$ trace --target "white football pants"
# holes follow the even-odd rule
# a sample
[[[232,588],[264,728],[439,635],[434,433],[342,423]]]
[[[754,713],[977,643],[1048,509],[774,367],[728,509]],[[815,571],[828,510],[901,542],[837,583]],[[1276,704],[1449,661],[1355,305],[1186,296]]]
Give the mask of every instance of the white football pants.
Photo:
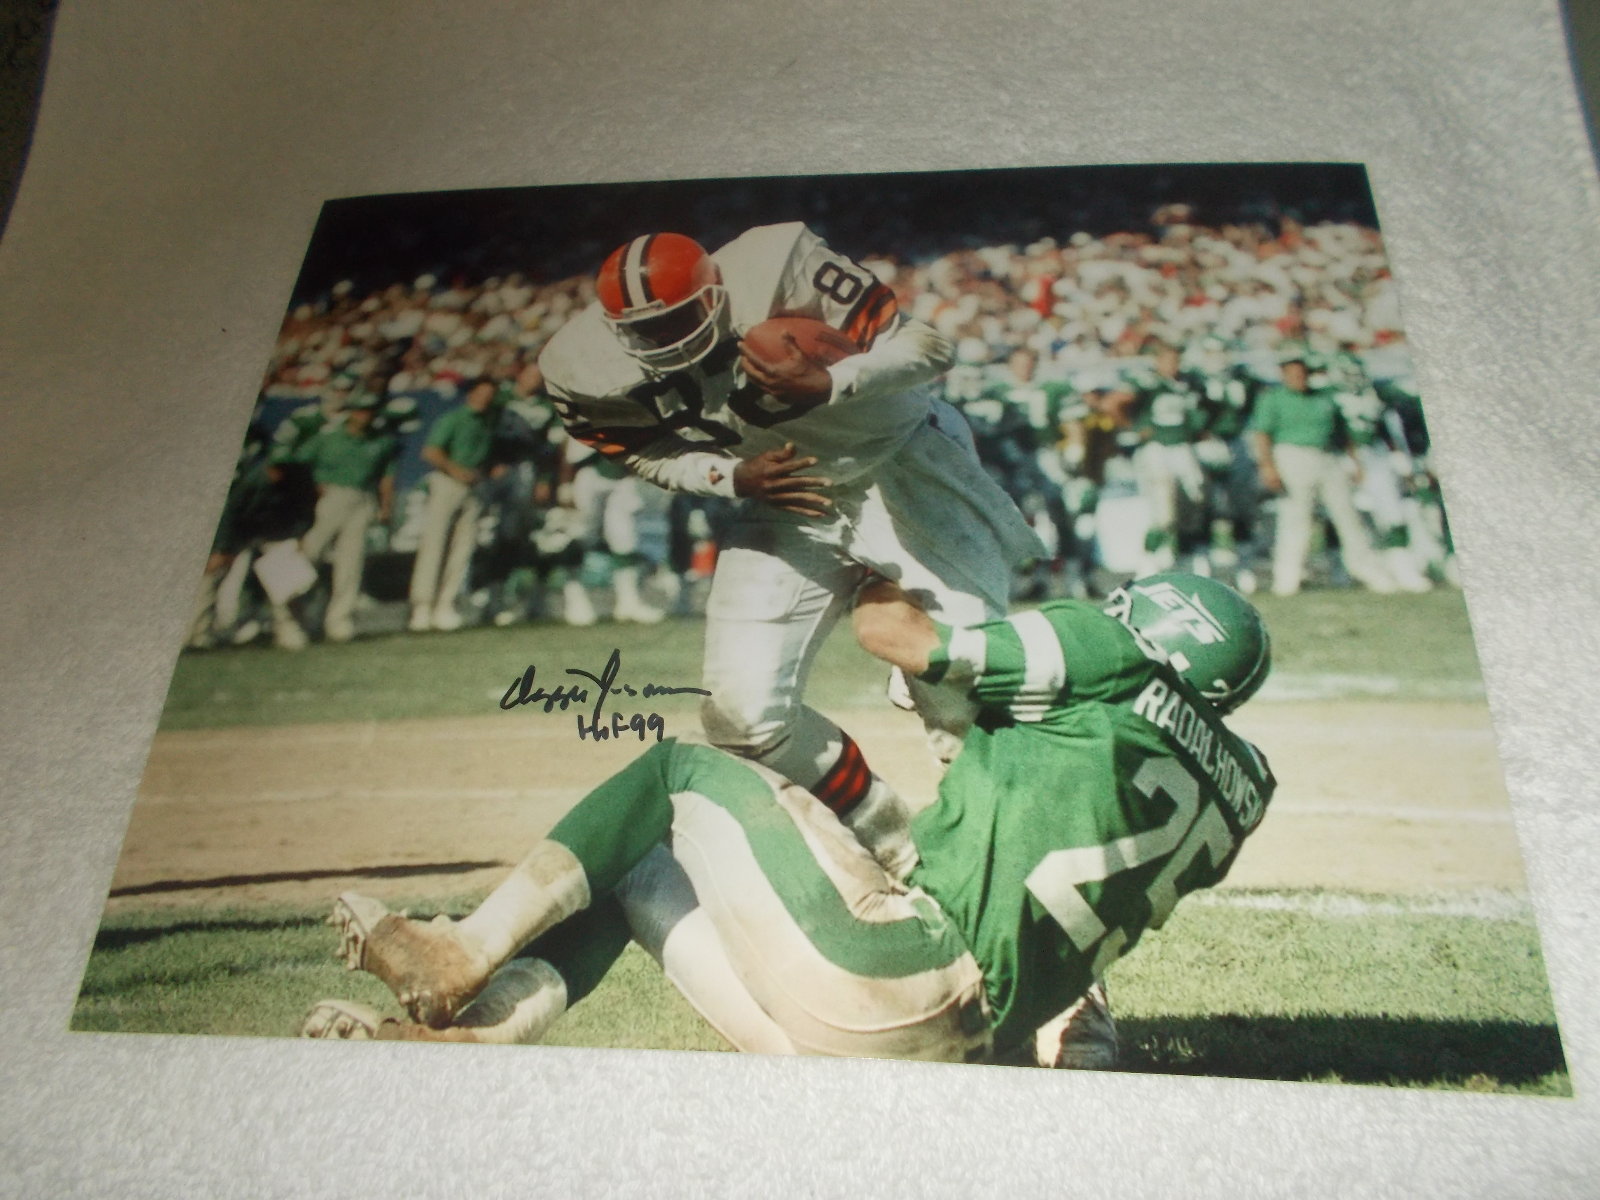
[[[824,521],[805,518],[767,505],[747,504],[735,523],[717,565],[707,607],[703,723],[712,744],[757,761],[806,788],[813,787],[839,758],[843,736],[836,725],[800,701],[818,650],[870,572],[895,581],[942,623],[965,628],[1005,613],[1013,564],[1043,551],[1016,507],[962,444],[928,424],[919,429],[899,453],[878,468],[871,486],[834,488],[837,515]],[[976,712],[960,692],[908,681],[937,753],[948,762]]]

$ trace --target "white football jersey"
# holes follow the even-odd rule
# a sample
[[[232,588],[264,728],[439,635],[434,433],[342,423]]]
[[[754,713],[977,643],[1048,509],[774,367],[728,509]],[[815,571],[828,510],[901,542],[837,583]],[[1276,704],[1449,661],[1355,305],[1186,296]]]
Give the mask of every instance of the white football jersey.
[[[728,298],[718,342],[697,364],[663,374],[647,370],[627,352],[603,320],[598,302],[566,322],[538,358],[552,401],[573,436],[626,463],[637,475],[674,490],[731,496],[733,463],[794,442],[799,453],[820,459],[815,471],[839,485],[860,478],[897,451],[930,415],[930,396],[918,387],[948,369],[954,348],[932,328],[901,316],[893,293],[865,268],[836,253],[800,222],[753,228],[714,253]],[[755,325],[780,314],[825,320],[865,349],[829,368],[835,387],[826,401],[794,403],[769,395],[746,378],[739,361],[738,339]]]

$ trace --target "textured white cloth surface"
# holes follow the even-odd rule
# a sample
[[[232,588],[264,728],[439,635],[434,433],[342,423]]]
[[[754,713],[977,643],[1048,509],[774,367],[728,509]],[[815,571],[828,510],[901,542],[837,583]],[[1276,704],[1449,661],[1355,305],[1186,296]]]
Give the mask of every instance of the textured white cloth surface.
[[[1600,796],[1594,783],[1600,704],[1600,445],[1595,435],[1600,249],[1596,186],[1554,0],[1284,3],[1273,0],[748,5],[730,0],[503,5],[489,0],[157,5],[68,0],[59,16],[33,155],[0,251],[0,812],[0,970],[7,1002],[0,1038],[0,1195],[720,1195],[895,1196],[1586,1195],[1600,1178]],[[65,1028],[258,378],[323,198],[368,193],[624,179],[1058,164],[1236,160],[1368,163],[1428,406],[1577,1098],[1563,1101],[1285,1084],[657,1053],[522,1051],[67,1034]]]

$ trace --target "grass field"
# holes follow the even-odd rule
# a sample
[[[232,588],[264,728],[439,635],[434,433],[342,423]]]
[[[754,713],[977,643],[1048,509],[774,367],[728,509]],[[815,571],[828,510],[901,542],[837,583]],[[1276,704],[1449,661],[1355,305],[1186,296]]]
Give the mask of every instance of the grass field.
[[[677,686],[699,684],[704,625],[700,620],[679,620],[645,631],[604,625],[579,629],[548,621],[509,629],[479,628],[444,636],[391,635],[340,645],[318,644],[296,655],[261,646],[180,655],[161,723],[162,730],[328,721],[388,720],[410,717],[463,716],[495,711],[494,702],[530,662],[539,666],[542,680],[574,665],[598,674],[612,648],[623,645],[623,678]],[[1257,598],[1274,638],[1274,675],[1280,679],[1324,676],[1393,679],[1396,689],[1370,691],[1377,696],[1427,695],[1440,686],[1471,689],[1480,678],[1461,593],[1443,589],[1430,594],[1380,597],[1361,592],[1310,592],[1291,600]],[[860,706],[880,698],[886,671],[840,627],[822,648],[808,691],[808,703],[825,710]],[[658,701],[661,712],[694,712],[694,698],[668,697]]]
[[[1243,893],[1224,903],[1186,903],[1107,979],[1124,1040],[1123,1070],[1571,1095],[1530,917],[1512,904],[1492,918],[1431,910],[1408,901],[1316,904],[1327,897]],[[181,909],[109,919],[100,932],[71,1025],[75,1030],[281,1036],[292,1034],[310,1004],[329,995],[362,1001],[401,1016],[387,990],[371,976],[347,972],[335,961],[336,938],[319,909]],[[729,1048],[674,991],[643,951],[631,946],[598,990],[557,1023],[546,1045],[724,1051]],[[445,904],[417,902],[413,915],[468,912],[475,897],[458,897]]]
[[[1487,762],[1473,728],[1487,728],[1477,664],[1461,594],[1443,590],[1420,597],[1313,591],[1291,601],[1259,600],[1275,641],[1273,690],[1251,707],[1264,735],[1332,758],[1273,758],[1286,787],[1261,838],[1272,880],[1194,896],[1111,972],[1109,986],[1123,1036],[1124,1070],[1571,1095],[1536,933],[1518,882],[1510,816],[1461,764]],[[499,820],[520,816],[525,796],[571,784],[563,757],[572,734],[551,715],[500,712],[497,699],[531,662],[549,687],[571,666],[598,673],[613,648],[622,648],[622,682],[697,685],[704,623],[686,618],[652,628],[544,624],[427,636],[389,635],[289,654],[258,647],[182,655],[161,722],[162,768],[142,791],[120,873],[136,884],[116,892],[91,954],[71,1027],[106,1031],[289,1036],[312,1001],[338,995],[399,1013],[382,984],[337,964],[323,894],[391,878],[385,899],[421,912],[465,912],[506,850]],[[556,1025],[550,1044],[726,1050],[641,951],[631,947],[598,989]],[[884,670],[839,629],[822,649],[807,697],[811,703],[882,737]],[[1338,857],[1363,866],[1370,894],[1318,881],[1316,850],[1331,842]],[[697,730],[696,697],[654,700],[673,734]],[[335,770],[363,742],[368,765]],[[486,764],[475,778],[457,774],[461,760]],[[1451,755],[1451,762],[1417,763],[1418,753]],[[374,842],[369,831],[393,826],[395,836]],[[1389,877],[1407,894],[1383,895]],[[464,880],[455,867],[488,869]]]

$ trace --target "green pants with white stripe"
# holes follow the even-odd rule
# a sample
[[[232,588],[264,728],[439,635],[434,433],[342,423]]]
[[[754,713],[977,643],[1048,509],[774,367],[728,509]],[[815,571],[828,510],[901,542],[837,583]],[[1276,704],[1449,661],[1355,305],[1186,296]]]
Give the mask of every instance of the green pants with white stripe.
[[[818,800],[768,770],[715,749],[665,741],[581,800],[549,835],[579,858],[595,898],[606,897],[654,846],[666,840],[694,886],[740,983],[802,1053],[960,1061],[985,1056],[990,1044],[990,1024],[981,973],[961,937],[929,896],[894,881]]]

